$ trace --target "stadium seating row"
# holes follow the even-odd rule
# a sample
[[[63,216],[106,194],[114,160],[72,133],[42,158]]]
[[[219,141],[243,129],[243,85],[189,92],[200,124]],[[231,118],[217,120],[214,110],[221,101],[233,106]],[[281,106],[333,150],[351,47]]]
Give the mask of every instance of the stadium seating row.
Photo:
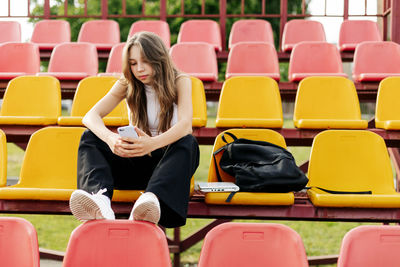
[[[0,44],[0,79],[6,80],[22,75],[51,75],[61,80],[80,80],[89,76],[94,76],[98,74],[98,60],[96,47],[92,44],[83,42],[79,43],[64,43],[56,45],[51,55],[47,72],[40,72],[40,58],[39,51],[36,45],[29,43],[9,43]],[[294,46],[290,58],[288,75],[291,82],[298,82],[309,76],[348,76],[343,72],[342,61],[338,49],[332,44],[325,42],[302,42]],[[379,81],[386,77],[393,76],[400,76],[400,45],[393,42],[377,42],[367,41],[357,45],[354,56],[353,81],[360,82]],[[237,76],[267,76],[279,81],[281,76],[277,54],[272,44],[257,42],[248,43],[242,42],[232,47],[227,60],[226,78]],[[172,58],[178,69],[204,81],[218,81],[218,69],[217,58],[212,45],[203,42],[178,43],[171,47],[170,52]],[[122,51],[125,43],[118,43],[112,47],[105,72],[99,76],[119,76],[122,72]]]
[[[94,43],[98,50],[110,50],[112,46],[120,42],[120,31],[118,23],[113,20],[92,20],[82,24],[77,41]],[[341,25],[338,45],[341,51],[353,51],[358,43],[365,41],[383,41],[376,22],[365,20],[344,20]],[[268,21],[259,19],[243,19],[233,23],[229,38],[229,49],[239,42],[261,42],[268,43],[274,46],[274,39],[271,25]],[[317,21],[296,19],[287,22],[284,27],[281,51],[290,52],[297,43],[304,41],[326,41],[323,25]],[[212,45],[216,51],[222,51],[222,45],[220,28],[217,22],[210,20],[197,20],[193,19],[182,23],[180,29],[178,37],[178,43],[185,42],[206,42]],[[52,49],[56,44],[71,41],[69,21],[59,20],[43,20],[36,23],[30,41],[38,44],[41,49]],[[132,23],[128,37],[139,31],[149,31],[154,32],[162,38],[169,49],[170,45],[170,31],[169,26],[165,21],[149,20],[140,20]],[[3,33],[0,42],[21,42],[21,31],[19,23],[14,21],[0,22],[0,31]]]
[[[114,265],[122,267],[129,266],[170,267],[171,263],[167,241],[164,233],[160,228],[153,224],[145,222],[121,220],[110,221],[106,220],[99,220],[85,223],[79,226],[71,233],[63,263],[64,267],[75,266],[109,266]],[[214,267],[226,264],[230,266],[281,266],[308,267],[307,257],[302,238],[296,231],[285,225],[273,223],[234,223],[230,222],[219,225],[209,231],[205,238],[200,254],[199,267]],[[381,226],[363,225],[350,230],[343,238],[338,259],[338,267],[398,266],[400,262],[396,253],[400,248],[400,226]],[[0,262],[2,266],[24,266],[39,267],[39,255],[38,242],[36,230],[30,222],[22,218],[4,217],[0,219],[1,232],[0,244],[4,244],[1,250]]]
[[[4,95],[3,101],[0,111],[0,125],[45,125],[82,126],[82,118],[89,111],[91,107],[107,93],[118,78],[114,77],[88,77],[80,81],[76,90],[69,116],[61,116],[61,93],[59,81],[55,78],[50,76],[21,76],[10,81]],[[343,77],[309,77],[299,82],[294,108],[293,120],[295,128],[304,129],[364,129],[368,128],[368,122],[362,119],[357,93],[353,82]],[[230,78],[224,82],[221,92],[216,117],[216,127],[223,128],[283,128],[282,104],[277,82],[271,78],[242,76]],[[381,81],[377,96],[375,118],[375,127],[387,130],[400,130],[400,106],[398,102],[399,94],[397,89],[400,85],[400,77],[390,77]],[[203,84],[199,79],[192,77],[193,128],[205,127],[207,123],[207,111],[205,93]],[[129,124],[127,105],[125,99],[109,114],[103,120],[107,126],[120,126]]]

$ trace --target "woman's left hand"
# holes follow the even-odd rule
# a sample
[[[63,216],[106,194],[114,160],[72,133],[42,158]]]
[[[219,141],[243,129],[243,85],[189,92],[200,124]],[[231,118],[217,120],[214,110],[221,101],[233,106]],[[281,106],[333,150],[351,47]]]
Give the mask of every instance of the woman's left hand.
[[[131,151],[130,156],[133,157],[138,157],[143,156],[149,154],[154,150],[154,145],[153,138],[148,135],[140,129],[136,127],[135,128],[135,129],[139,137],[140,138],[135,139],[134,143],[131,146]]]

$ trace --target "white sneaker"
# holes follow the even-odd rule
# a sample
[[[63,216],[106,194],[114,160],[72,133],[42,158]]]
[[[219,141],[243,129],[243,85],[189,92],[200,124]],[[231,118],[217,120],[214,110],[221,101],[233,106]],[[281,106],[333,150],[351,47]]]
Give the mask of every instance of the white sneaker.
[[[132,209],[129,219],[131,220],[148,221],[153,223],[156,224],[159,222],[160,218],[160,212],[161,214],[159,201],[157,197],[154,193],[150,192],[146,192],[141,195],[136,201]]]
[[[96,194],[90,194],[83,190],[78,189],[73,192],[70,199],[69,205],[72,213],[78,220],[83,221],[98,219],[104,219],[115,220],[115,216],[113,211],[111,207],[111,202],[109,198],[102,194],[108,190],[104,189],[99,190]]]

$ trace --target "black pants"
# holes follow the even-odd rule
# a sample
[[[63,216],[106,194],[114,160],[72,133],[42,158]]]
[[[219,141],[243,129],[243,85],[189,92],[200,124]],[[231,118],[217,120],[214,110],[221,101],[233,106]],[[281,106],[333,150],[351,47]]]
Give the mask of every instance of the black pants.
[[[105,143],[89,130],[86,130],[81,137],[78,154],[78,178],[77,182],[78,188],[86,191],[90,193],[97,193],[100,189],[107,188],[106,196],[112,198],[114,188],[121,190],[143,190],[154,193],[159,199],[161,210],[161,216],[159,224],[165,227],[176,227],[184,225],[186,221],[190,190],[190,180],[199,164],[199,149],[197,141],[192,135],[188,135],[182,138],[166,147],[155,150],[149,155],[140,157],[126,158],[120,157],[114,154],[106,143]]]

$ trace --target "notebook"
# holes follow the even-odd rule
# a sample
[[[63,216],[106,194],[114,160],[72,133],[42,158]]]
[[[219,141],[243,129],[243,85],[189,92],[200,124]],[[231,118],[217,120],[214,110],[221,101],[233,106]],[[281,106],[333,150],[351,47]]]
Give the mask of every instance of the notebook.
[[[204,192],[234,192],[239,191],[239,187],[235,184],[231,182],[200,182],[196,183],[196,189],[201,191]]]

